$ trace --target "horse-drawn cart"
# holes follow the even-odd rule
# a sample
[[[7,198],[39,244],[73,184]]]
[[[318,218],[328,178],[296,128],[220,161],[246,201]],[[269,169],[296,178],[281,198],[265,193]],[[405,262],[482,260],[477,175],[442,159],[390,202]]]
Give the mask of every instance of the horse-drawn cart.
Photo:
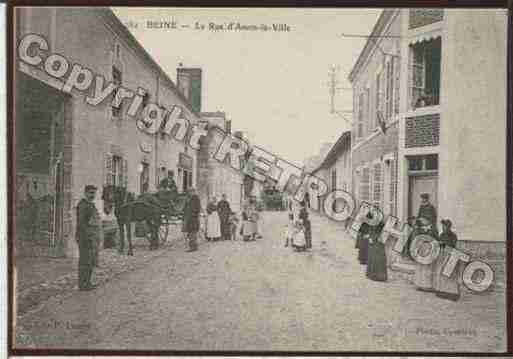
[[[152,237],[152,232],[148,225],[156,227],[159,244],[163,244],[167,242],[170,232],[180,234],[183,220],[183,211],[186,196],[183,194],[177,194],[172,200],[164,202],[162,201],[159,202],[154,200],[154,197],[142,196],[136,200],[125,204],[130,206],[132,211],[132,219],[138,222],[139,229],[136,225],[136,234],[146,237],[151,243]],[[172,232],[170,227],[175,229]]]
[[[139,234],[149,239],[150,249],[155,249],[168,240],[170,230],[170,226],[175,226],[178,233],[181,232],[181,225],[186,199],[186,194],[179,194],[173,191],[165,190],[160,190],[155,193],[145,193],[138,196],[137,198],[124,187],[110,185],[103,188],[102,198],[105,203],[105,208],[114,208],[114,213],[116,217],[119,230],[120,243],[119,248],[120,253],[124,253],[125,233],[127,234],[129,247],[128,254],[132,256],[131,223],[135,222],[139,226],[136,226],[136,237]]]

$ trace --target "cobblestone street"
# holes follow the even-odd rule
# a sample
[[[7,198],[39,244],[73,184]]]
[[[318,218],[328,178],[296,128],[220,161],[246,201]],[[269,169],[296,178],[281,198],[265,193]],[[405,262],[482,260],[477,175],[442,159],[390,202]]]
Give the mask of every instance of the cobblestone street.
[[[500,291],[484,295],[465,293],[456,304],[416,290],[405,277],[390,271],[388,283],[374,282],[366,279],[364,269],[357,261],[353,242],[340,225],[312,213],[313,251],[305,253],[295,253],[284,247],[283,228],[287,216],[286,212],[267,212],[260,226],[264,238],[253,242],[201,242],[198,252],[185,253],[183,243],[176,244],[144,266],[122,274],[90,292],[76,292],[65,298],[51,298],[39,311],[28,314],[18,319],[35,348],[174,350],[212,350],[423,351],[502,351],[506,349],[504,309],[505,303],[504,293]]]

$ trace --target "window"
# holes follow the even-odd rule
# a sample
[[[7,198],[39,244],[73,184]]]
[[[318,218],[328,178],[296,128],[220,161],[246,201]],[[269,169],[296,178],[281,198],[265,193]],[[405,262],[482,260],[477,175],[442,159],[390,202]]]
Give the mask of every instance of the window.
[[[411,56],[411,74],[410,97],[412,108],[417,108],[426,106],[439,105],[440,82],[441,60],[441,38],[423,42],[410,46]]]
[[[112,170],[112,183],[117,186],[121,185],[123,182],[123,167],[122,169],[123,163],[122,158],[119,156],[114,155],[112,158],[113,158],[112,163],[113,163]]]
[[[397,161],[395,158],[390,160],[389,165],[389,169],[390,173],[389,178],[390,178],[389,187],[389,194],[388,201],[389,211],[388,213],[395,216],[396,214],[395,206],[396,200],[397,173]]]
[[[127,160],[117,155],[113,155],[107,152],[105,159],[105,175],[106,173],[105,182],[106,185],[112,185],[117,186],[126,187],[128,182],[128,171]]]
[[[359,189],[360,201],[364,201],[369,202],[370,198],[370,169],[367,167],[363,167],[361,171],[360,187]]]
[[[112,66],[112,81],[115,85],[120,86],[122,85],[122,73],[116,66]],[[112,107],[112,116],[117,118],[121,117],[122,109],[122,104],[119,104],[121,105],[117,108],[113,106]],[[113,91],[113,95],[115,99],[117,94],[118,88],[117,88]]]
[[[337,189],[337,175],[336,170],[334,167],[331,172],[331,189],[332,191]]]
[[[150,184],[149,175],[149,164],[144,162],[141,162],[140,167],[141,165],[140,182],[140,193],[147,193],[149,190],[149,182]]]
[[[435,153],[435,155],[429,155],[425,156],[425,169],[428,170],[438,170],[438,157]]]
[[[438,154],[429,154],[431,155],[415,156],[408,157],[408,169],[410,172],[421,171],[438,171]]]
[[[381,102],[382,98],[381,89],[381,76],[382,78],[381,72],[376,75],[375,94],[375,117],[374,121],[369,121],[371,122],[370,129],[374,130],[379,122],[379,113],[381,110]]]

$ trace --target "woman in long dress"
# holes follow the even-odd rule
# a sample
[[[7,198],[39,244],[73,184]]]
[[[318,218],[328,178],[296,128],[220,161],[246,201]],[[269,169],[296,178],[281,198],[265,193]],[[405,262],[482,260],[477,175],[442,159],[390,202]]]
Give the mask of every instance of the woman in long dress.
[[[370,279],[376,281],[387,281],[387,266],[385,250],[385,245],[378,240],[380,235],[381,231],[384,226],[384,222],[382,222],[376,226],[373,226],[371,230],[369,235],[368,248],[368,255],[366,276]]]
[[[450,277],[446,277],[442,272],[450,256],[451,251],[456,247],[457,237],[455,233],[451,231],[452,223],[449,219],[441,220],[442,228],[442,232],[440,235],[439,239],[441,250],[440,254],[435,264],[433,278],[433,287],[438,297],[455,301],[459,300],[460,296],[458,281],[458,273],[457,266]]]
[[[221,230],[220,219],[217,210],[217,202],[215,196],[207,206],[207,232],[206,234],[207,240],[212,240],[217,241],[221,236]]]
[[[422,291],[433,291],[433,276],[434,268],[436,260],[429,264],[423,264],[416,262],[416,268],[414,278],[414,283],[417,290]],[[432,237],[436,240],[438,240],[438,236],[434,231],[431,223],[427,219],[422,217],[417,220],[417,227],[412,234],[413,241],[415,241],[415,237],[419,235],[428,235]],[[432,245],[425,244],[427,245],[420,244],[419,247],[420,255],[424,256],[428,254],[422,252]]]
[[[365,222],[364,221],[361,225],[357,235],[357,238],[355,247],[358,248],[358,259],[361,264],[367,264],[368,260],[369,239],[372,229],[370,225]],[[372,214],[368,213],[367,216],[368,219],[372,219]]]
[[[298,216],[301,221],[302,219],[302,224],[303,226],[306,243],[306,248],[308,249],[312,248],[311,224],[308,213],[305,201],[301,201],[301,208]]]

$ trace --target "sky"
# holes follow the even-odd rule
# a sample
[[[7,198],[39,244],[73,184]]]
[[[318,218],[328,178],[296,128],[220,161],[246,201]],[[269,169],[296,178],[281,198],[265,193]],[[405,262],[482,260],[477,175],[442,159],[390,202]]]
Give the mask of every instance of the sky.
[[[340,88],[335,98],[335,108],[339,111],[352,111],[352,95],[347,77],[365,43],[365,38],[343,37],[342,34],[369,35],[380,13],[381,9],[239,9],[135,8],[113,8],[115,13],[169,76],[176,82],[176,69],[181,62],[184,67],[202,67],[202,112],[224,111],[232,122],[232,129],[243,131],[252,143],[269,151],[283,159],[300,165],[308,157],[318,154],[323,143],[336,141],[342,132],[350,128],[349,122],[339,116],[330,114],[330,100],[328,83],[330,66],[338,66],[337,80]],[[211,23],[219,25],[232,23],[244,25],[258,25],[287,24],[291,31],[216,31],[208,29]],[[175,21],[178,29],[152,28],[147,27],[147,21]],[[203,30],[195,29],[196,23],[206,26]]]

